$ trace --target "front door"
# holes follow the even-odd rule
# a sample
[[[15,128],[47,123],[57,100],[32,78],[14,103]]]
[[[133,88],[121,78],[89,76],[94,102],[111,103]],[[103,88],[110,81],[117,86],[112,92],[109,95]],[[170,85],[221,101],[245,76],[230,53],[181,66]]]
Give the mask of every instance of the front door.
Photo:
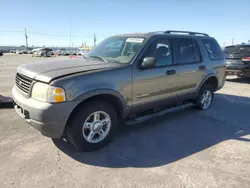
[[[160,39],[156,39],[147,49],[139,61],[139,65],[145,57],[154,57],[156,60],[156,67],[154,68],[145,70],[138,68],[138,64],[134,66],[132,71],[133,79],[133,105],[135,106],[148,105],[176,96],[177,82],[177,77],[178,71],[177,67],[173,64],[172,57],[172,53],[169,41],[167,38],[162,38]]]

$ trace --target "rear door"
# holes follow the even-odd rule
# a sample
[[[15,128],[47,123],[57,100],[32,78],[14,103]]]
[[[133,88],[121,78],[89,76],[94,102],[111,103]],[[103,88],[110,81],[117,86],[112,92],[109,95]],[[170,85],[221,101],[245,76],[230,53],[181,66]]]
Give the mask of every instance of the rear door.
[[[206,68],[205,64],[203,64],[202,60],[199,46],[196,40],[191,38],[173,38],[171,41],[173,47],[174,57],[174,62],[178,67],[178,76],[177,91],[177,95],[183,95],[191,93],[194,93],[204,74]]]

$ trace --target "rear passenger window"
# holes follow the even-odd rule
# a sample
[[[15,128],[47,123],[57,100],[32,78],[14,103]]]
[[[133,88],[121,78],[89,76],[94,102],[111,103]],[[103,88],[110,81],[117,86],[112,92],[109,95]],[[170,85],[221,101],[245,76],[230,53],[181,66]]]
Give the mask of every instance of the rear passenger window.
[[[172,39],[173,49],[174,53],[174,57],[175,63],[180,64],[191,63],[200,62],[201,60],[201,56],[199,47],[196,41],[197,40],[185,38],[175,38],[177,39]]]
[[[221,48],[217,42],[213,39],[204,39],[203,42],[210,58],[212,60],[222,60],[224,59],[224,55]]]

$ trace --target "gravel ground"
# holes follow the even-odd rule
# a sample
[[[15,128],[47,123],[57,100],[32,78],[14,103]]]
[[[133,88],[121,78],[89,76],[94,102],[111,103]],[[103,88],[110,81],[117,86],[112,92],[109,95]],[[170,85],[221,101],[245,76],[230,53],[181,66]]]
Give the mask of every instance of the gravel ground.
[[[249,113],[250,107],[250,83],[233,78],[226,82],[224,88],[216,93],[213,106],[208,111],[198,111],[190,108],[180,112],[169,114],[163,117],[135,126],[121,128],[115,140],[108,146],[100,150],[90,153],[82,153],[72,148],[61,140],[52,140],[43,136],[20,119],[13,109],[0,109],[0,187],[4,188],[19,187],[17,188],[72,187],[148,187],[200,187],[204,188],[209,187],[250,187],[250,117]],[[32,59],[27,55],[11,55],[0,57],[0,94],[9,95],[15,73],[16,66]]]

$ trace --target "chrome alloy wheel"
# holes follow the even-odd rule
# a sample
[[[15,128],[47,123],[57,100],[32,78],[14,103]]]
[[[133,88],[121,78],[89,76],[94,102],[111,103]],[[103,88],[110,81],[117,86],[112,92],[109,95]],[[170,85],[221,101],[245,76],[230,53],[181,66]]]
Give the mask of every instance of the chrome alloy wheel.
[[[202,109],[206,109],[210,106],[212,99],[212,94],[210,90],[205,90],[203,94],[202,93],[201,104]]]
[[[111,124],[111,119],[109,115],[106,112],[102,111],[96,111],[88,116],[83,125],[82,129],[82,133],[87,142],[92,143],[97,143],[102,141],[108,134],[110,130]]]

